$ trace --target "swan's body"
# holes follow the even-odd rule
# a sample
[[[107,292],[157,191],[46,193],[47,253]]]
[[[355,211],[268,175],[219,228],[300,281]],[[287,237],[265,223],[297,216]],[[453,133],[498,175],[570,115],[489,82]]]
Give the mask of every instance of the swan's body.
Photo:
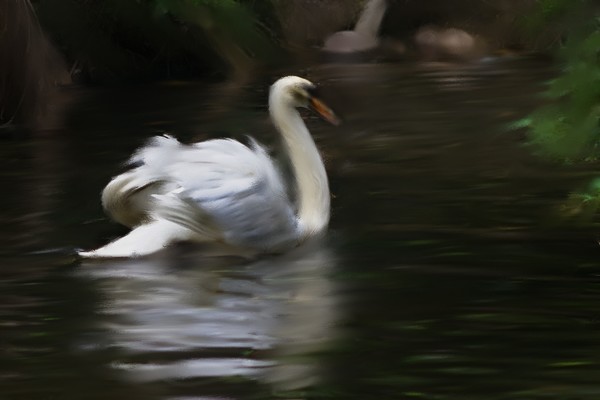
[[[329,221],[330,196],[326,171],[315,144],[296,108],[310,106],[331,122],[338,121],[332,111],[309,92],[315,86],[305,79],[291,76],[280,79],[270,89],[269,108],[272,121],[283,137],[295,176],[297,198],[294,203],[288,198],[286,188],[278,169],[262,147],[253,141],[247,146],[232,139],[220,139],[185,145],[170,136],[156,137],[132,156],[130,163],[138,166],[114,178],[103,191],[102,202],[107,213],[116,221],[132,228],[129,234],[96,250],[79,253],[85,257],[130,257],[151,254],[177,241],[216,242],[262,252],[282,251],[324,231]]]
[[[378,32],[387,7],[386,0],[369,0],[365,6],[353,30],[336,32],[327,38],[324,44],[323,50],[334,53],[349,53],[362,52],[374,49],[379,45]]]

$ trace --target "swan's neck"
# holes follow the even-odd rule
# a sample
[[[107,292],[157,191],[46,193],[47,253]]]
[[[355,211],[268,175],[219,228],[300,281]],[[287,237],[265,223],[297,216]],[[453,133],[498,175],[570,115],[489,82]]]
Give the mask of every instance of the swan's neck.
[[[284,102],[278,101],[278,96],[272,96],[270,103],[271,116],[276,127],[282,135],[289,156],[296,182],[297,205],[298,209],[297,216],[301,237],[311,236],[323,230],[328,225],[330,209],[330,196],[327,176],[324,165],[317,148],[310,134],[297,110]]]
[[[355,26],[355,32],[367,37],[377,38],[379,28],[384,16],[386,9],[386,0],[368,0]]]

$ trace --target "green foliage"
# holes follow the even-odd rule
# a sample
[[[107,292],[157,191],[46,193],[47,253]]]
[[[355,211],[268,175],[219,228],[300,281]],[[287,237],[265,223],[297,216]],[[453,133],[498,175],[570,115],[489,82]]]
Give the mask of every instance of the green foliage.
[[[593,219],[594,217],[600,209],[600,178],[597,178],[591,181],[585,189],[579,192],[572,193],[564,204],[562,204],[559,211],[562,217],[572,220],[582,222],[587,222]]]
[[[561,73],[548,83],[547,89],[543,94],[546,103],[525,118],[513,124],[513,128],[526,128],[528,132],[529,142],[538,153],[548,157],[569,162],[584,161],[597,161],[600,155],[600,20],[596,14],[593,2],[581,0],[577,1],[563,0],[543,0],[539,2],[538,22],[563,24],[564,28],[560,35],[561,40],[557,52],[558,58],[562,66]],[[589,221],[600,209],[600,179],[596,179],[586,188],[578,192],[571,194],[560,210],[563,217],[580,221]]]
[[[528,127],[530,141],[540,153],[555,158],[567,160],[588,160],[597,158],[599,154],[600,128],[599,124],[600,112],[600,65],[598,61],[598,53],[600,49],[600,25],[596,18],[589,18],[589,22],[581,21],[567,32],[567,37],[558,51],[559,58],[563,66],[562,73],[556,78],[549,82],[548,87],[544,94],[547,104],[539,108],[526,118],[515,124],[517,128]],[[541,2],[542,13],[554,15],[565,10],[566,4],[565,0],[549,0]]]
[[[546,20],[550,20],[559,17],[570,10],[574,2],[573,0],[544,0],[539,2],[539,6],[541,11],[541,16]]]
[[[573,10],[578,10],[585,6],[588,0],[538,0],[535,12],[525,14],[521,18],[521,22],[525,29],[530,35],[537,36],[543,36],[544,32],[549,29],[556,32],[558,38],[568,27],[574,14]]]

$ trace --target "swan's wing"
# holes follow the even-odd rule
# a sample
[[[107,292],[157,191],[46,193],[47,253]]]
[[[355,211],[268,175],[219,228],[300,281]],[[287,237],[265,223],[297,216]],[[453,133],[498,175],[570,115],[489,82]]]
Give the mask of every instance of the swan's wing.
[[[275,166],[263,148],[254,142],[247,146],[235,140],[225,139],[212,140],[190,145],[183,145],[171,138],[157,138],[147,147],[139,151],[131,161],[142,162],[152,174],[160,176],[176,187],[166,193],[153,196],[156,202],[152,211],[157,216],[179,224],[203,236],[215,236],[218,230],[219,238],[236,245],[267,249],[275,249],[294,240],[296,233],[296,220],[282,180]]]

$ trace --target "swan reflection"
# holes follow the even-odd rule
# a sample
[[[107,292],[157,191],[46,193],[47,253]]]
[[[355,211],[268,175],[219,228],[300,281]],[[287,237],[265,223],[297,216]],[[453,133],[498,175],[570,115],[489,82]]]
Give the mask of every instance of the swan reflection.
[[[110,344],[120,352],[118,358],[111,365],[128,379],[145,382],[177,378],[181,379],[234,376],[248,376],[273,384],[280,389],[293,389],[312,384],[320,373],[315,362],[308,355],[326,346],[336,335],[336,322],[339,318],[336,288],[329,276],[335,264],[335,255],[326,244],[308,243],[287,254],[250,262],[231,257],[208,257],[186,251],[182,254],[171,254],[145,259],[112,260],[100,263],[89,262],[82,264],[81,273],[95,280],[104,298],[100,311],[101,330],[108,332]]]

